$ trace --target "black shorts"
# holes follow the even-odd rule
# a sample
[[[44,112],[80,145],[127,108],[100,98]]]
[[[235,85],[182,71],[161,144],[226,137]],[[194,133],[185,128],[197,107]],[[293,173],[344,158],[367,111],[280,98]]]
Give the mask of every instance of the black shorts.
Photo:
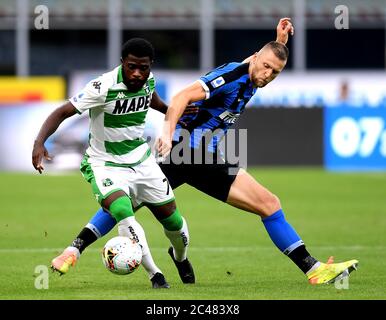
[[[226,162],[210,164],[175,164],[171,162],[169,158],[165,162],[160,164],[162,170],[169,181],[170,185],[174,189],[183,184],[186,183],[207,194],[221,201],[226,202],[230,188],[235,179],[239,169],[238,164],[231,164]]]

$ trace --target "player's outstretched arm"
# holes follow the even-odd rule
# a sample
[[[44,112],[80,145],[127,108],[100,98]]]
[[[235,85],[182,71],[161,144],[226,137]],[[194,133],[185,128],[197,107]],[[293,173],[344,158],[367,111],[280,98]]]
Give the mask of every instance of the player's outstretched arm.
[[[280,20],[276,28],[277,34],[277,36],[276,41],[281,43],[285,45],[288,41],[288,38],[289,34],[293,36],[294,34],[294,28],[292,24],[291,18],[286,17],[281,19]]]
[[[32,163],[35,169],[41,174],[44,169],[42,162],[43,158],[50,160],[51,159],[44,145],[44,144],[48,137],[54,133],[62,122],[67,118],[75,114],[76,110],[74,106],[69,102],[53,111],[47,118],[43,124],[34,143],[32,154]]]
[[[204,89],[200,83],[197,81],[192,84],[181,91],[174,96],[168,109],[165,117],[162,136],[158,140],[157,145],[157,149],[161,156],[166,156],[170,152],[171,146],[172,137],[174,133],[177,123],[184,112],[187,106],[192,103],[202,100],[206,99],[206,93]]]
[[[151,108],[160,112],[164,114],[166,114],[168,107],[168,106],[159,96],[156,92],[154,92],[152,98],[150,106]],[[197,107],[194,105],[188,105],[184,111],[183,115],[194,114],[198,112],[198,107]]]

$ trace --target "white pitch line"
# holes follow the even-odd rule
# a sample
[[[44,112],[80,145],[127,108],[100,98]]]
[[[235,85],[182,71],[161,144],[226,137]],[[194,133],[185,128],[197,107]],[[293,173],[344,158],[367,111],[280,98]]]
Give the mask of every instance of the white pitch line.
[[[267,250],[272,250],[276,248],[272,245],[273,246],[255,246],[225,247],[189,247],[189,251],[220,252],[252,251]],[[352,246],[310,246],[308,247],[314,250],[349,250],[353,251],[368,250],[386,250],[386,246],[366,246],[354,245]],[[60,252],[64,250],[64,247],[60,248],[0,248],[0,253],[21,253],[25,252],[32,253],[55,252]],[[85,251],[96,252],[100,252],[103,248],[90,248]],[[163,251],[168,248],[153,247],[150,251]]]

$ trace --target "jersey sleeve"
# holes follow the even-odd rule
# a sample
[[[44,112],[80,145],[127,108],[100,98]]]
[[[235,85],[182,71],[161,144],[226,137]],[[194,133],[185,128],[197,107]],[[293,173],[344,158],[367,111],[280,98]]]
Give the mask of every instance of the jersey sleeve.
[[[201,77],[198,81],[201,85],[205,91],[206,95],[206,100],[220,93],[223,93],[228,91],[229,87],[227,82],[226,77],[223,76],[227,71],[218,68],[214,70]]]
[[[89,82],[80,93],[70,98],[69,100],[77,110],[80,114],[89,109],[94,108],[100,106],[105,103],[106,94],[106,90],[103,82],[103,78],[99,77]]]

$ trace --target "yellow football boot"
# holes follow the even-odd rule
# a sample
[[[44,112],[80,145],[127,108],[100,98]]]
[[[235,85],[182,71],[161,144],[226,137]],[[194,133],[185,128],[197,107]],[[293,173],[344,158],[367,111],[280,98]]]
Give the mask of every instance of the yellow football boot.
[[[308,279],[311,284],[329,284],[341,279],[349,276],[352,271],[357,270],[358,264],[358,260],[350,260],[345,262],[337,263],[333,263],[333,257],[330,257],[327,263],[322,263],[314,270],[307,274]]]

